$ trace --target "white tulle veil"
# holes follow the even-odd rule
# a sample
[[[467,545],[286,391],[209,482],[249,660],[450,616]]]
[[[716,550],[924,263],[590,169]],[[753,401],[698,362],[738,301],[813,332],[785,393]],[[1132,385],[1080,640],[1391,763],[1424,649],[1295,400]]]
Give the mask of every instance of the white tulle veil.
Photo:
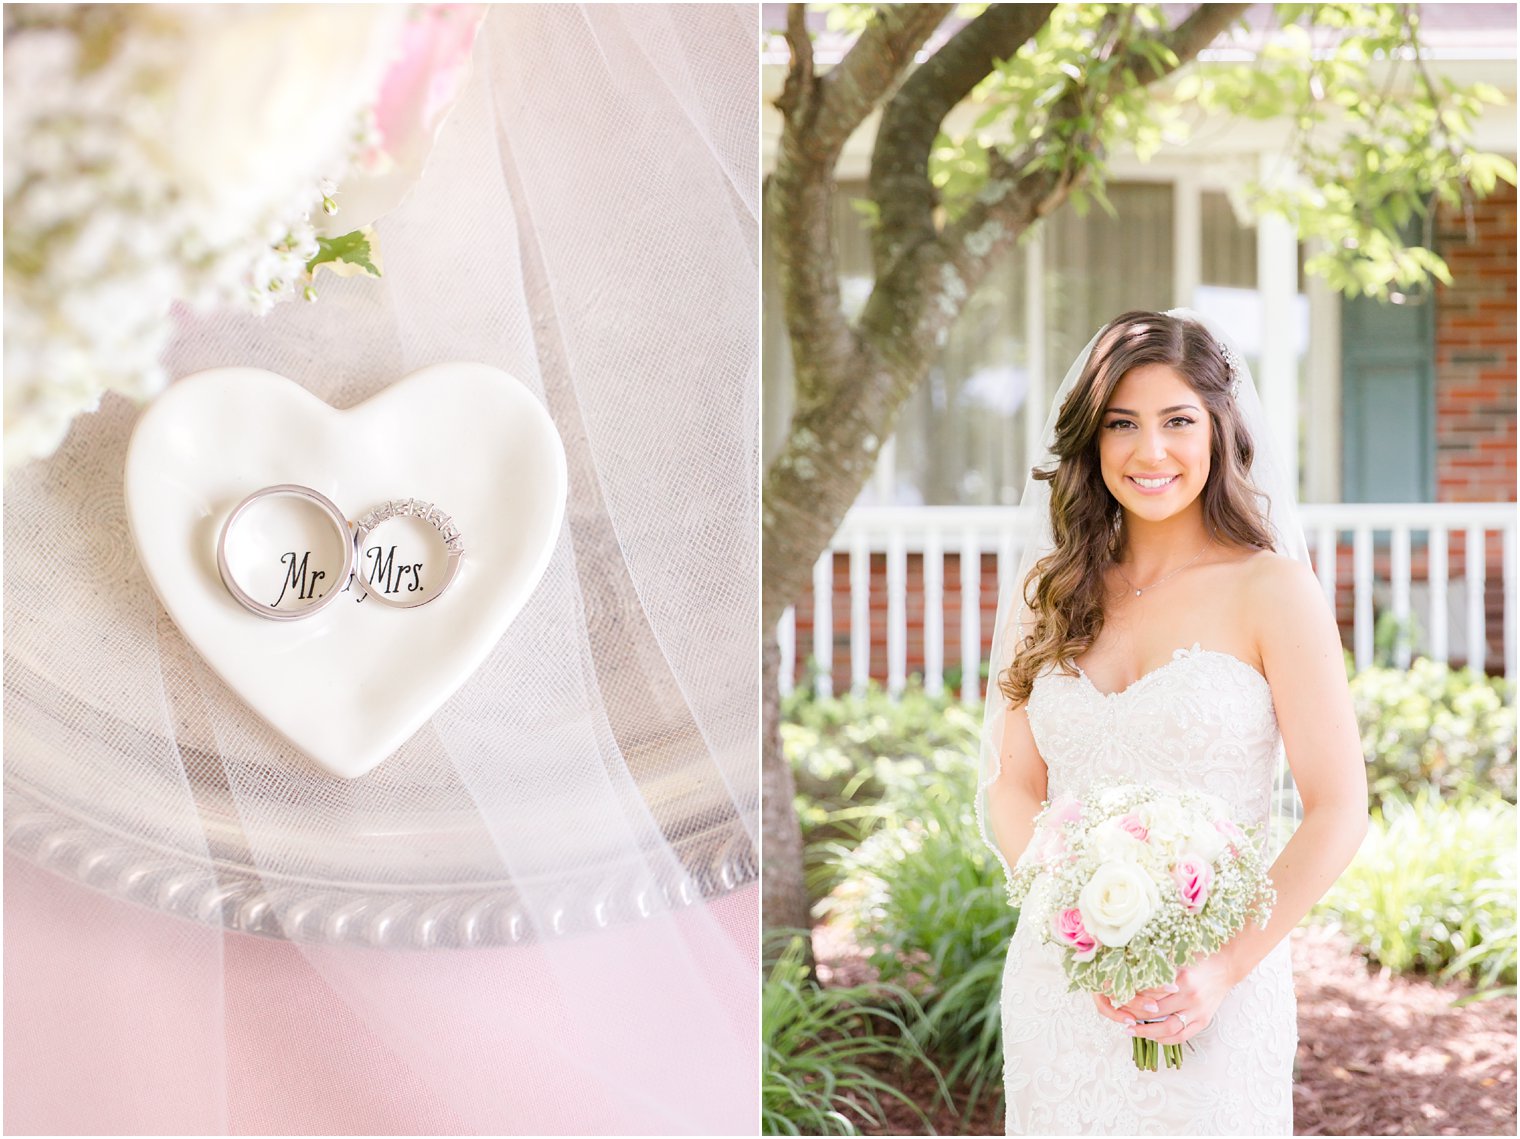
[[[1008,864],[991,830],[987,808],[988,789],[1001,771],[1000,754],[1008,703],[997,684],[1029,630],[1024,587],[1037,562],[1055,548],[1050,513],[1051,483],[1033,477],[1033,469],[1048,468],[1054,463],[1055,427],[1062,407],[1081,377],[1095,345],[1105,329],[1100,329],[1076,357],[1055,393],[1041,434],[1042,450],[1033,463],[1021,499],[1020,559],[1016,573],[1007,579],[1000,595],[989,662],[988,688],[981,739],[980,778],[977,799],[977,816],[982,837],[1008,873]],[[1255,447],[1250,474],[1255,488],[1262,496],[1276,551],[1309,566],[1309,554],[1297,510],[1296,486],[1291,465],[1283,462],[1248,365],[1229,334],[1215,321],[1191,309],[1176,308],[1164,315],[1199,323],[1227,353],[1238,380],[1237,406]],[[1275,850],[1284,843],[1301,818],[1301,806],[1286,759],[1280,747],[1272,797],[1270,843]]]

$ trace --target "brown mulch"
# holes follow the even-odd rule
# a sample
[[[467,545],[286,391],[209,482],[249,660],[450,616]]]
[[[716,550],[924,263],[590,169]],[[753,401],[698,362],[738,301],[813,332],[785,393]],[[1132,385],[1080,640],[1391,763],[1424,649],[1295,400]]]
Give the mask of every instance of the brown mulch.
[[[1493,998],[1456,1009],[1451,1005],[1470,990],[1368,967],[1342,934],[1320,927],[1307,927],[1293,933],[1300,1038],[1294,1085],[1295,1133],[1302,1135],[1516,1135],[1516,998]],[[1001,1135],[1002,1115],[996,1089],[965,1118],[943,1105],[931,1076],[917,1068],[909,1074],[884,1070],[881,1074],[924,1108],[938,1134]],[[846,931],[820,924],[813,937],[820,981],[837,987],[875,980],[874,970]],[[863,1134],[922,1134],[923,1123],[908,1107],[889,1102],[886,1128],[860,1123]],[[965,1103],[964,1088],[951,1090],[957,1103]]]
[[[1342,935],[1314,926],[1293,934],[1300,1037],[1295,1088],[1295,1132],[1304,1135],[1516,1135],[1516,999],[1511,997],[1489,999],[1456,1009],[1451,1004],[1471,990],[1367,968]]]

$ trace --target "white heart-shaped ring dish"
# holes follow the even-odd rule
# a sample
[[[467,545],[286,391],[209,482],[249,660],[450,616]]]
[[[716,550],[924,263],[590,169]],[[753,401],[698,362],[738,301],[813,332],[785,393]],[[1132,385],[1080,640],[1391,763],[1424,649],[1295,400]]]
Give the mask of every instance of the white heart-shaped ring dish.
[[[422,369],[353,408],[340,412],[285,377],[254,368],[228,367],[193,374],[173,384],[144,411],[130,441],[125,474],[125,506],[140,560],[160,600],[186,638],[245,703],[303,753],[336,775],[352,778],[365,774],[412,736],[482,663],[537,586],[549,562],[563,520],[567,478],[563,447],[547,411],[527,388],[504,372],[478,363],[447,363]],[[355,588],[301,620],[268,620],[240,605],[223,585],[217,566],[218,539],[232,510],[254,491],[285,482],[310,487],[334,502],[349,521],[397,499],[433,503],[456,523],[466,549],[453,582],[426,605],[403,609],[362,602]],[[253,526],[239,548],[257,549],[261,535],[284,547],[290,534]],[[400,578],[387,575],[400,592],[425,587],[427,571]],[[320,589],[293,574],[281,589]],[[259,556],[267,561],[280,551],[272,545]],[[372,549],[371,573],[381,565]]]

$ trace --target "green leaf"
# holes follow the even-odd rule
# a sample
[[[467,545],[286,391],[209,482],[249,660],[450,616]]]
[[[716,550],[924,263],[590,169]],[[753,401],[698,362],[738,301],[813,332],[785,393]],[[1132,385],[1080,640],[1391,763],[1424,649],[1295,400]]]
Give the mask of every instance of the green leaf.
[[[1198,98],[1203,89],[1203,79],[1196,70],[1188,70],[1177,83],[1173,92],[1174,97],[1180,102],[1190,102]]]
[[[869,228],[875,229],[880,223],[880,206],[875,200],[867,198],[852,198],[849,203],[852,210],[863,219],[865,225]]]
[[[313,274],[318,267],[325,264],[342,273],[340,266],[351,266],[371,276],[380,277],[382,273],[375,263],[375,248],[373,242],[373,232],[368,226],[337,237],[330,238],[318,237],[318,253],[306,264],[307,274]]]

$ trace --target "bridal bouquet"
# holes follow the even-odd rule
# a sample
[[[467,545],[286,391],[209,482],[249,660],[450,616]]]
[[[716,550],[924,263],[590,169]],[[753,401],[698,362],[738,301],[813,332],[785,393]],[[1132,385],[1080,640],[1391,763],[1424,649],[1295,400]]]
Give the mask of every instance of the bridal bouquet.
[[[1011,900],[1020,905],[1041,877],[1049,883],[1052,918],[1041,931],[1042,941],[1058,946],[1071,991],[1102,992],[1117,1005],[1131,1000],[1137,991],[1172,983],[1179,969],[1218,950],[1252,921],[1264,926],[1276,897],[1261,853],[1217,797],[1193,791],[1169,792],[1152,786],[1131,784],[1095,788],[1082,800],[1067,798],[1049,803],[1037,817],[1029,854],[1016,868],[1010,886]],[[1182,1048],[1139,1037],[1133,1040],[1136,1067],[1154,1072],[1161,1051],[1168,1067],[1181,1067]]]

